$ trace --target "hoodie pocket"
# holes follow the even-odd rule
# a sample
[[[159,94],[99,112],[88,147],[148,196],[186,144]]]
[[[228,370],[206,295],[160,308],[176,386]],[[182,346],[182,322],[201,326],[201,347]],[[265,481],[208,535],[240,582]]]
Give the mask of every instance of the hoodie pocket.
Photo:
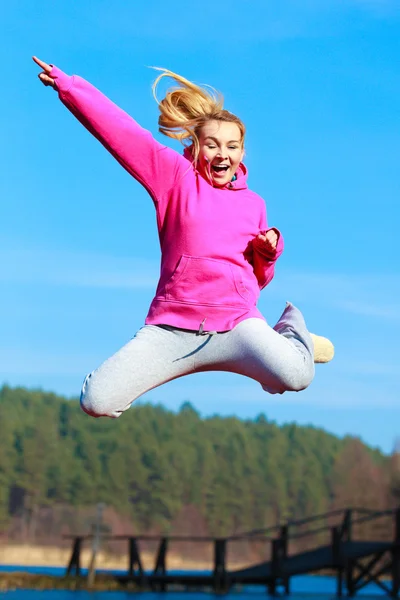
[[[167,300],[176,301],[186,303],[214,306],[239,307],[247,307],[249,300],[249,292],[242,280],[239,267],[230,263],[215,259],[182,255],[172,276],[165,286],[165,296]]]

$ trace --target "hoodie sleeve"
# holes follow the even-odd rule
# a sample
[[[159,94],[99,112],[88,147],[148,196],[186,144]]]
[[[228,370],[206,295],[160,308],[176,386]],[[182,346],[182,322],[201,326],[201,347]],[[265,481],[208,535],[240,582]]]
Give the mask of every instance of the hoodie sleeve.
[[[85,127],[114,157],[136,180],[144,186],[156,204],[172,188],[182,167],[187,168],[187,161],[180,154],[156,141],[151,134],[92,85],[77,75],[69,76],[54,66],[49,75],[55,79],[56,85],[60,100]]]
[[[263,243],[258,241],[256,237],[253,241],[253,267],[259,286],[260,290],[267,286],[274,277],[275,263],[282,253],[284,248],[284,243],[282,235],[279,230],[273,227],[269,228],[267,222],[265,203],[263,201],[263,206],[260,223],[260,233],[265,233],[272,229],[277,233],[278,237],[277,245],[275,253],[272,255],[267,252]]]

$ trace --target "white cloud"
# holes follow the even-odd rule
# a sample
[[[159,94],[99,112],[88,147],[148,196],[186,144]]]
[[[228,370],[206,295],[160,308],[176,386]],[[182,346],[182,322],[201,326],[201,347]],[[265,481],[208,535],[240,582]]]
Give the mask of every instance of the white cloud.
[[[355,314],[380,318],[395,320],[400,320],[400,305],[385,305],[381,306],[374,304],[366,304],[361,301],[338,301],[337,305],[344,310]]]
[[[25,248],[21,245],[17,247],[8,246],[0,249],[0,283],[37,284],[93,288],[134,289],[156,289],[159,273],[159,266],[157,262],[133,257],[112,256],[104,254],[81,253],[40,248]],[[285,297],[295,302],[307,302],[320,307],[326,307],[352,314],[395,322],[400,321],[400,276],[393,274],[388,275],[294,272],[288,270],[277,272],[273,283],[263,295]]]
[[[333,362],[328,365],[317,365],[315,378],[309,388],[300,392],[287,392],[283,394],[269,394],[263,391],[259,383],[239,375],[228,373],[203,373],[188,376],[166,384],[152,391],[145,397],[145,401],[161,402],[176,409],[183,401],[190,400],[204,414],[234,414],[239,416],[254,415],[264,412],[268,414],[268,408],[274,405],[299,408],[337,411],[358,409],[363,410],[381,408],[398,408],[398,394],[393,386],[382,386],[381,379],[372,381],[359,377],[354,372],[349,376],[344,376]]]
[[[294,299],[294,301],[309,301],[319,306],[325,306],[349,313],[386,320],[400,321],[400,276],[396,274],[379,275],[369,274],[314,273],[285,271],[277,273],[274,284],[271,288],[271,293]]]
[[[339,372],[349,374],[353,376],[361,375],[369,377],[384,376],[384,377],[393,376],[397,379],[400,368],[400,364],[383,363],[379,363],[372,361],[356,362],[358,361],[341,361],[338,367]]]

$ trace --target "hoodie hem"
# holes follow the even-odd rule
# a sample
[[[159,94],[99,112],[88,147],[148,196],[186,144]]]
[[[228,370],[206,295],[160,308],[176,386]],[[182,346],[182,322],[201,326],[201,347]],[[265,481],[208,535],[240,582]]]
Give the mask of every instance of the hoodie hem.
[[[191,331],[198,332],[202,324],[205,331],[210,331],[222,332],[231,330],[240,322],[249,318],[259,318],[265,321],[265,319],[256,306],[249,308],[242,308],[232,309],[232,307],[223,306],[211,306],[196,304],[190,305],[158,300],[152,304],[145,320],[145,325],[168,325],[174,327],[191,330]]]

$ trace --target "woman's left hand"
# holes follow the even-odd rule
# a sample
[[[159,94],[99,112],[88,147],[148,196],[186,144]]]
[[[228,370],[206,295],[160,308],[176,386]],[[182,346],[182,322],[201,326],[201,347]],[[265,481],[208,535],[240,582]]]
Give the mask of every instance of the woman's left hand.
[[[34,56],[32,58],[37,65],[42,68],[42,71],[38,76],[42,83],[46,86],[50,86],[54,88],[55,88],[55,80],[49,76],[52,69],[52,66],[48,64]]]
[[[265,234],[259,233],[255,240],[256,245],[263,251],[273,256],[276,252],[278,240],[278,233],[273,229],[269,229]]]

